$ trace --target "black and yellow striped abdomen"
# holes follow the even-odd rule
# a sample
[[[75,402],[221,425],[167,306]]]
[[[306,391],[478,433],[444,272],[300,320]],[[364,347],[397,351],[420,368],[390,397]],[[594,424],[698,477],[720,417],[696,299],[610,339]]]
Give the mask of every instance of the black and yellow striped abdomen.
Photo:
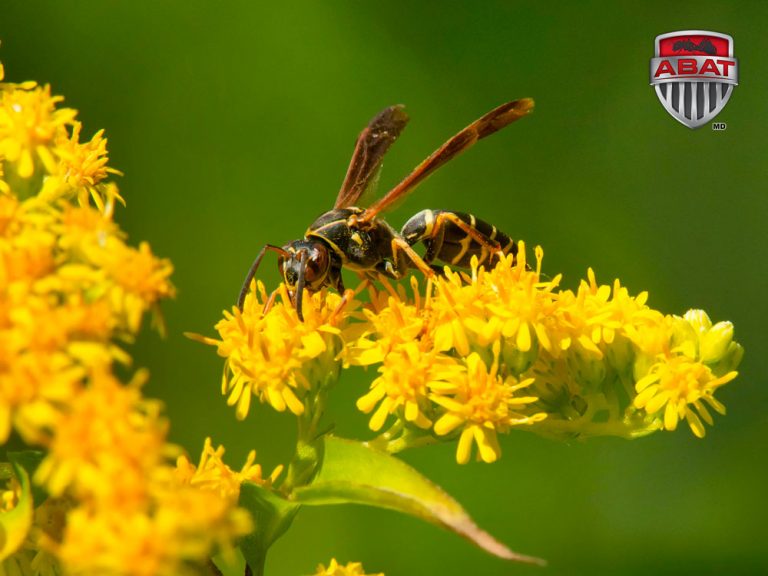
[[[444,210],[427,210],[420,212],[407,221],[400,233],[410,246],[422,241],[426,248],[424,259],[429,265],[436,259],[453,266],[469,268],[472,256],[476,256],[480,264],[487,263],[496,250],[500,250],[505,254],[517,254],[517,244],[506,234],[493,225],[467,213]]]

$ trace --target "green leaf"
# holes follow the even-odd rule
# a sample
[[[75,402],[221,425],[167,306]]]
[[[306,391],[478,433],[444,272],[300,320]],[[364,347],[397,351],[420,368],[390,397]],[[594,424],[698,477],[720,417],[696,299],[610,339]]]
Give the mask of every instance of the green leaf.
[[[324,454],[318,473],[310,485],[294,488],[290,498],[298,503],[306,505],[322,505],[354,503],[396,510],[422,519],[445,528],[463,537],[488,552],[500,558],[543,565],[543,560],[514,552],[477,526],[458,502],[427,478],[400,460],[386,453],[370,448],[362,443],[332,436],[325,436]]]
[[[33,520],[33,502],[29,475],[22,466],[14,462],[10,464],[21,488],[17,505],[11,510],[0,513],[0,561],[4,560],[17,551],[25,539]]]
[[[283,498],[274,492],[251,482],[243,482],[240,491],[239,505],[249,511],[254,521],[255,530],[241,541],[241,547],[244,557],[254,576],[259,576],[263,574],[265,558],[268,549],[290,526],[300,506]]]

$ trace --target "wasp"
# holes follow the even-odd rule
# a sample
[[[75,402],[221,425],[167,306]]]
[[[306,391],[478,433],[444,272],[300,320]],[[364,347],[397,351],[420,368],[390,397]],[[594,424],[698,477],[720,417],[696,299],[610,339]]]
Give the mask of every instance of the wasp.
[[[298,317],[303,321],[302,300],[304,291],[315,292],[327,286],[345,293],[341,272],[344,267],[370,277],[380,274],[393,279],[401,279],[409,269],[416,269],[430,277],[441,270],[432,263],[437,260],[453,266],[468,267],[474,255],[482,265],[501,253],[517,255],[517,244],[507,235],[492,225],[470,214],[446,210],[423,210],[408,220],[399,233],[381,217],[382,213],[413,190],[437,169],[476,143],[529,113],[533,107],[532,99],[521,99],[506,103],[492,110],[453,136],[423,161],[404,179],[377,201],[366,208],[354,206],[375,179],[385,154],[404,129],[409,119],[402,105],[390,106],[376,115],[358,137],[349,166],[333,208],[318,217],[308,228],[303,238],[289,242],[281,247],[266,243],[257,255],[246,276],[237,303],[241,311],[252,280],[266,252],[270,251],[278,253],[278,266],[295,305]],[[421,242],[427,251],[421,257],[412,247]]]

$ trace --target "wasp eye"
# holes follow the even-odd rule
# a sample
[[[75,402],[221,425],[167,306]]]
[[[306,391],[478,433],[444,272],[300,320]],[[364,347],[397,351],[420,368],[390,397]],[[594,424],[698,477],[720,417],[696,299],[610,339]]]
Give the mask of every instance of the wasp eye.
[[[312,261],[309,261],[306,266],[305,275],[306,281],[309,283],[313,282],[319,274],[319,270],[316,263]]]

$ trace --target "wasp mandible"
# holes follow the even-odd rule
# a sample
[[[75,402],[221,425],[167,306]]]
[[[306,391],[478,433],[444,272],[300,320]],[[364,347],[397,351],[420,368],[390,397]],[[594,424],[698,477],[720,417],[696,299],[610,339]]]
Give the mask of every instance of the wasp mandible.
[[[373,181],[385,154],[403,130],[409,119],[401,105],[388,107],[373,118],[358,137],[350,164],[332,210],[325,212],[310,225],[302,239],[292,241],[281,247],[267,244],[261,249],[248,272],[238,299],[238,308],[242,308],[252,280],[266,251],[278,253],[278,266],[295,304],[299,319],[303,321],[302,300],[304,290],[315,292],[328,285],[343,293],[344,289],[341,272],[344,267],[372,277],[376,272],[394,279],[400,278],[413,267],[428,276],[433,276],[437,267],[431,264],[436,260],[460,267],[469,267],[473,255],[482,263],[491,260],[496,253],[517,254],[517,244],[507,235],[492,225],[466,213],[443,210],[423,210],[408,220],[399,233],[378,215],[405,196],[437,169],[476,143],[529,113],[533,107],[533,99],[521,99],[503,104],[489,112],[453,136],[422,162],[403,180],[380,199],[367,208],[353,206]],[[422,258],[412,247],[420,241],[427,250]]]

